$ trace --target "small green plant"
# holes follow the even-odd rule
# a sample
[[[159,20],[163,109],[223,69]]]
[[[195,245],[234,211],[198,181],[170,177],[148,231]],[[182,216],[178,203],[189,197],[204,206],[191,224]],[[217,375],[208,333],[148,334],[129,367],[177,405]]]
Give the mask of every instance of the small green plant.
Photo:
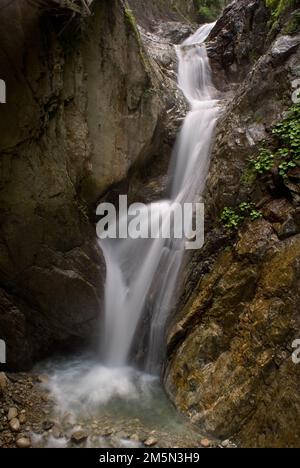
[[[272,132],[273,140],[271,144],[273,148],[272,149],[264,147],[261,148],[257,157],[249,160],[249,165],[243,177],[243,181],[246,183],[251,183],[255,180],[256,176],[260,176],[268,172],[273,168],[277,167],[279,175],[284,178],[286,178],[290,169],[294,168],[300,164],[300,103],[299,103],[292,106],[286,117],[273,128]]]
[[[294,13],[291,19],[286,25],[283,31],[284,34],[292,34],[296,33],[299,29],[300,25],[300,13],[299,11]]]
[[[139,43],[140,41],[140,36],[137,25],[135,17],[132,10],[129,8],[125,8],[125,10],[124,12],[126,24],[127,24],[129,29],[132,31],[136,38]]]
[[[274,166],[275,158],[274,154],[269,150],[265,148],[262,148],[257,158],[255,159],[250,160],[250,168],[252,168],[254,172],[258,174],[262,174],[265,172],[269,171]]]
[[[269,9],[271,13],[271,17],[269,23],[270,34],[275,34],[282,29],[282,19],[284,22],[284,18],[287,12],[292,13],[293,9],[298,6],[297,5],[298,0],[265,0],[265,4]],[[292,17],[283,30],[284,34],[291,34],[296,31],[298,27],[297,20]]]
[[[266,5],[272,12],[273,17],[277,19],[284,11],[290,7],[292,7],[296,4],[296,0],[265,0]]]
[[[253,221],[262,217],[262,213],[256,209],[255,204],[247,202],[242,202],[244,203],[239,204],[237,208],[225,207],[222,212],[220,217],[221,221],[226,228],[232,231],[236,230],[248,219]]]
[[[199,15],[201,21],[211,22],[217,19],[220,14],[222,10],[229,2],[230,1],[224,0],[194,0],[196,7],[198,11]]]

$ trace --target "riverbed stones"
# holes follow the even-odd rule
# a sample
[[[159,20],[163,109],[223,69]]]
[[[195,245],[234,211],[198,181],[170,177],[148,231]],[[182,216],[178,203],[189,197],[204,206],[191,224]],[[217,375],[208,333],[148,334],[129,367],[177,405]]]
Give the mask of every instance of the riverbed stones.
[[[22,437],[18,439],[17,439],[16,443],[17,447],[23,449],[27,449],[31,447],[31,440],[27,437]]]

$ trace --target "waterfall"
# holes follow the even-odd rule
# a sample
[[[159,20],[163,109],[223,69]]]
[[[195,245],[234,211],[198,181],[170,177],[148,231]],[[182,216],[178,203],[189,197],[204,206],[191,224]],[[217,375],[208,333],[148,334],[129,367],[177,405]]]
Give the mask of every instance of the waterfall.
[[[101,340],[103,354],[101,362],[85,355],[63,363],[50,363],[49,371],[51,375],[49,387],[63,413],[70,410],[80,414],[88,415],[105,409],[113,400],[118,410],[127,409],[127,403],[132,411],[132,401],[140,416],[156,414],[160,421],[167,405],[159,388],[158,377],[164,359],[166,324],[178,295],[177,290],[179,275],[185,256],[185,239],[175,236],[165,240],[160,237],[148,239],[104,239],[99,241],[106,261],[105,306],[105,323]],[[183,203],[201,200],[209,168],[210,152],[219,111],[216,91],[212,84],[210,67],[204,42],[213,25],[209,24],[202,27],[181,45],[176,47],[178,59],[178,85],[189,102],[190,108],[179,133],[170,164],[168,196],[166,200],[144,206],[141,212],[141,224],[148,222],[150,210],[155,221],[162,219],[164,225],[175,210],[176,205],[181,207]],[[132,351],[144,356],[144,367],[142,372],[130,365]],[[128,225],[128,214],[126,210],[119,220],[119,225],[122,229]],[[175,216],[173,223],[175,227],[177,223]],[[117,404],[121,399],[122,405]]]
[[[156,239],[107,239],[100,241],[106,263],[105,308],[105,323],[103,336],[104,364],[113,367],[122,367],[128,364],[133,343],[138,342],[141,321],[145,318],[146,310],[150,321],[150,327],[145,368],[147,372],[156,373],[159,369],[163,356],[166,323],[168,315],[176,297],[176,286],[185,251],[185,239]],[[173,213],[175,204],[199,201],[204,189],[209,167],[210,152],[219,111],[218,102],[215,98],[216,92],[212,84],[210,66],[204,42],[215,24],[203,26],[180,46],[176,48],[179,63],[178,84],[189,103],[190,110],[179,133],[171,161],[170,176],[169,198],[153,204],[145,209],[143,215],[145,222],[148,218],[150,209],[154,216],[166,218]]]

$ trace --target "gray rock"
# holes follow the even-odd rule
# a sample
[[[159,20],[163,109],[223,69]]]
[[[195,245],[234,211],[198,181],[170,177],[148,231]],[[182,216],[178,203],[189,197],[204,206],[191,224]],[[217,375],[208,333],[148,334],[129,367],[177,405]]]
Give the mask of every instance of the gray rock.
[[[284,56],[289,53],[296,47],[300,44],[300,35],[296,35],[298,36],[282,36],[278,38],[272,47],[271,52],[272,57],[278,59],[276,58]]]
[[[221,445],[223,448],[227,448],[230,444],[230,442],[227,438],[226,440],[222,441]]]

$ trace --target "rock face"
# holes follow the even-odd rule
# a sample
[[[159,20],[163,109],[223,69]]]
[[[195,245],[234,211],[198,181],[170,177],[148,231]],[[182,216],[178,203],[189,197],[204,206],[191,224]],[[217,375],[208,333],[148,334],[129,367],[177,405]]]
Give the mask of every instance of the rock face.
[[[300,443],[299,427],[300,421],[300,366],[294,365],[292,358],[292,342],[300,337],[299,294],[300,270],[299,181],[297,168],[294,177],[287,178],[282,187],[256,183],[250,186],[243,182],[242,176],[248,165],[248,159],[256,154],[263,141],[269,139],[270,129],[290,106],[295,82],[299,77],[300,64],[299,31],[289,35],[285,34],[288,15],[283,19],[282,29],[270,32],[269,15],[262,1],[242,1],[231,4],[212,32],[209,44],[216,85],[224,79],[227,102],[218,127],[206,192],[207,230],[205,247],[191,258],[186,272],[184,292],[180,302],[180,310],[170,329],[168,340],[168,359],[165,372],[165,380],[167,391],[177,407],[209,433],[223,439],[233,436],[242,446],[261,447],[297,447]],[[235,206],[251,197],[262,210],[263,218],[245,225],[233,239],[217,224],[223,206]]]
[[[295,236],[281,242],[275,234],[271,224],[265,221],[256,221],[241,232],[237,243],[233,249],[220,255],[211,273],[202,280],[186,308],[186,313],[170,337],[177,349],[172,354],[166,381],[167,388],[179,408],[189,414],[194,421],[210,433],[222,438],[235,435],[244,446],[299,446],[299,425],[300,401],[299,392],[300,366],[296,366],[291,359],[292,343],[298,337],[300,328],[299,305],[299,290],[300,272],[299,268],[300,236]]]
[[[110,186],[124,179],[133,164],[144,161],[153,153],[159,125],[165,106],[158,94],[158,80],[142,47],[134,22],[129,19],[122,2],[101,1],[95,3],[93,17],[82,20],[77,18],[66,27],[68,20],[44,15],[39,3],[22,1],[13,3],[0,12],[7,27],[0,31],[0,61],[1,77],[7,83],[7,104],[0,106],[0,165],[1,169],[0,196],[1,213],[0,248],[0,338],[5,340],[7,345],[8,366],[15,369],[29,367],[33,360],[55,349],[84,344],[98,338],[104,271],[103,262],[96,240],[93,214],[96,202]]]
[[[149,29],[155,29],[158,22],[165,21],[180,21],[185,23],[189,21],[194,22],[198,20],[197,7],[193,0],[152,0],[151,3],[147,0],[128,0],[128,3],[139,20],[140,25]]]

